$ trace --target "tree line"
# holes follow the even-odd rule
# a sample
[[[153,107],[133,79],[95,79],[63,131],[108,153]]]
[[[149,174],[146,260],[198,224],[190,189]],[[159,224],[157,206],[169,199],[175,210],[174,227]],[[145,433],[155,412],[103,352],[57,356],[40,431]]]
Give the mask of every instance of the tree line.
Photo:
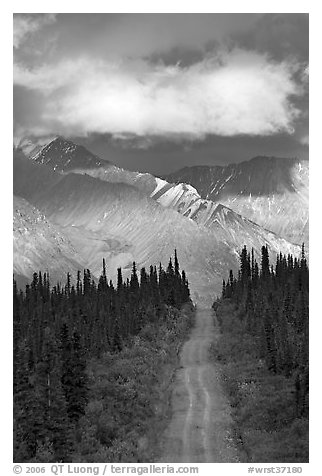
[[[253,249],[249,253],[245,245],[240,255],[240,268],[236,277],[231,270],[227,281],[223,281],[221,301],[230,300],[235,304],[240,323],[246,333],[252,337],[258,360],[265,363],[268,370],[273,374],[278,374],[294,381],[294,412],[296,417],[308,418],[309,388],[309,271],[303,243],[301,257],[296,257],[279,254],[274,265],[270,265],[268,247],[262,246],[260,266],[256,261]],[[217,307],[219,303],[215,300],[213,307]]]
[[[179,309],[183,304],[190,301],[189,285],[184,271],[181,272],[176,250],[174,260],[170,258],[167,268],[151,266],[148,272],[144,267],[138,271],[134,261],[130,278],[124,280],[121,267],[118,271],[116,287],[107,278],[105,259],[101,275],[96,283],[88,269],[78,273],[76,283],[71,284],[71,275],[67,273],[66,284],[51,286],[48,273],[34,273],[32,281],[24,291],[19,291],[14,279],[13,286],[13,329],[14,439],[14,455],[15,461],[56,461],[67,461],[75,443],[75,430],[85,412],[89,399],[88,379],[86,369],[88,362],[92,359],[99,359],[105,352],[117,354],[148,324],[163,322],[169,306]]]

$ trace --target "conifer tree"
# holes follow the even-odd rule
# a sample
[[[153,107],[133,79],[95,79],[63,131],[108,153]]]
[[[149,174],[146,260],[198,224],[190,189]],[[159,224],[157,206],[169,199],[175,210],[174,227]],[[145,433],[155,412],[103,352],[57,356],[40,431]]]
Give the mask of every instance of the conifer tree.
[[[300,419],[308,414],[308,401],[309,387],[308,383],[309,339],[309,273],[303,245],[300,257],[284,256],[280,253],[277,257],[275,266],[270,266],[267,246],[263,246],[261,256],[261,269],[260,274],[253,250],[250,256],[245,246],[241,252],[240,267],[237,280],[230,270],[228,282],[223,281],[222,299],[229,298],[234,302],[243,332],[252,336],[259,359],[264,359],[267,367],[272,373],[279,373],[294,381],[294,390],[296,413]]]
[[[55,459],[59,461],[65,461],[70,453],[72,448],[72,444],[68,419],[66,402],[63,393],[60,377],[60,363],[57,351],[58,347],[51,331],[48,327],[45,332],[45,338],[42,358],[36,365],[35,372],[36,398],[42,420],[41,431],[39,435],[39,442],[44,444],[47,437],[52,444],[54,449]]]
[[[261,264],[261,274],[264,279],[267,279],[270,275],[269,261],[269,257],[267,245],[262,247]]]
[[[84,269],[82,282],[80,272],[77,273],[76,286],[72,283],[70,273],[66,277],[66,283],[58,283],[50,289],[48,273],[34,273],[31,284],[26,286],[25,292],[18,293],[16,282],[13,283],[14,318],[14,359],[15,457],[22,461],[46,462],[44,461],[70,461],[80,421],[84,415],[89,393],[87,388],[86,365],[91,359],[100,358],[104,352],[115,353],[120,352],[142,328],[146,322],[165,316],[165,303],[178,307],[190,299],[188,281],[184,272],[180,275],[178,258],[175,252],[175,270],[171,260],[166,272],[160,264],[159,277],[155,266],[151,266],[149,276],[142,267],[139,283],[137,265],[133,263],[131,278],[124,281],[121,268],[118,269],[117,289],[112,282],[107,283],[105,259],[102,272],[97,286],[88,269]],[[169,296],[170,282],[175,294]]]

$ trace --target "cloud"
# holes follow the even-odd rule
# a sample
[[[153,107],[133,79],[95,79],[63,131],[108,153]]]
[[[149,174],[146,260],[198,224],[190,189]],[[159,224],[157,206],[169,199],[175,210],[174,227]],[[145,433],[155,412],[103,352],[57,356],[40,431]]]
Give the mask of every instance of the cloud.
[[[233,32],[230,38],[232,42],[240,47],[249,48],[254,48],[260,52],[269,52],[275,59],[279,60],[283,59],[287,56],[294,56],[301,61],[308,61],[309,53],[309,13],[267,13],[259,17],[257,21],[250,25],[250,28],[240,31]]]
[[[46,25],[56,22],[56,14],[46,14],[36,15],[16,14],[13,18],[13,45],[15,49],[18,49],[21,45],[29,36],[42,28]]]
[[[302,74],[301,78],[303,82],[304,83],[308,84],[309,82],[309,64],[307,64],[304,68],[302,72]]]
[[[306,135],[301,136],[299,140],[299,141],[302,145],[307,146],[309,145],[309,134],[304,134]]]
[[[262,14],[250,13],[237,13],[233,15],[225,13],[210,14],[206,13],[182,13],[176,14],[170,13],[146,14],[124,14],[117,17],[117,28],[109,27],[99,39],[106,49],[123,56],[142,57],[164,52],[169,52],[172,48],[181,47],[194,50],[204,50],[206,44],[214,40],[220,41],[232,32],[246,32],[260,18]]]
[[[108,62],[87,57],[76,60],[62,60],[56,64],[42,66],[35,69],[29,69],[17,63],[14,69],[14,84],[37,93],[42,104],[41,112],[30,121],[33,125],[30,134],[39,131],[69,135],[85,136],[92,133],[107,133],[116,136],[126,135],[172,137],[184,136],[199,139],[209,134],[224,136],[245,135],[271,135],[282,132],[293,133],[294,122],[301,113],[292,102],[292,98],[303,95],[303,89],[295,78],[300,66],[293,61],[273,61],[267,55],[239,49],[222,51],[188,67],[151,64],[146,60]],[[21,128],[28,129],[28,124],[20,124]],[[19,123],[19,114],[15,120]]]
[[[17,130],[17,134],[14,138],[13,144],[15,148],[17,148],[21,149],[26,156],[29,156],[32,152],[40,150],[39,149],[39,148],[47,144],[55,138],[55,136],[50,136],[52,135],[47,136],[37,137],[27,137],[19,135],[19,133]]]

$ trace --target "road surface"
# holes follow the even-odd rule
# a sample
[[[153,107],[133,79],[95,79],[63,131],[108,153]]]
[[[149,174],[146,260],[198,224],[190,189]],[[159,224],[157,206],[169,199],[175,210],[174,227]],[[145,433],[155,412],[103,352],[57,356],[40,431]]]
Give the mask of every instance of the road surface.
[[[163,436],[161,462],[189,463],[194,462],[198,463],[223,462],[238,462],[237,453],[230,438],[229,429],[231,423],[230,408],[220,382],[219,368],[215,362],[210,360],[209,350],[210,346],[219,336],[219,330],[213,311],[209,309],[198,309],[196,313],[196,322],[189,339],[183,346],[181,351],[180,366],[176,373],[171,401],[172,417],[168,427]]]

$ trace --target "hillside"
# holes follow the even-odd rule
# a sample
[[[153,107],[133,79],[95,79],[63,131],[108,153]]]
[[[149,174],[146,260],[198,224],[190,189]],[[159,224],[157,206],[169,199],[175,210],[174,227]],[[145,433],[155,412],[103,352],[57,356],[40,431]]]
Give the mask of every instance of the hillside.
[[[103,160],[83,147],[61,137],[57,137],[34,154],[29,157],[37,163],[47,165],[55,170],[59,171],[72,170],[75,166],[89,168],[95,168],[109,162]]]
[[[22,198],[14,196],[13,205],[13,245],[14,271],[15,277],[19,286],[24,286],[35,271],[49,272],[52,284],[56,284],[57,281],[65,281],[67,272],[74,273],[82,266],[82,262],[81,258],[77,253],[71,243],[57,226],[53,225],[39,210]]]
[[[54,225],[59,227],[70,241],[86,267],[98,276],[101,270],[102,258],[106,259],[108,270],[114,279],[117,266],[122,266],[128,274],[133,260],[140,266],[162,262],[177,248],[181,263],[188,274],[194,299],[210,300],[214,293],[220,293],[222,277],[230,268],[237,269],[240,249],[244,244],[255,249],[255,255],[259,254],[262,245],[267,244],[271,253],[300,253],[298,248],[224,206],[202,198],[194,188],[185,184],[173,185],[147,174],[125,171],[109,164],[86,168],[77,168],[75,154],[68,164],[74,168],[70,171],[58,172],[56,160],[51,160],[52,153],[49,148],[41,164],[31,159],[15,158],[14,187],[17,194],[27,199],[43,213]]]
[[[44,186],[43,190],[36,189],[32,195],[30,183],[27,192],[30,201],[54,224],[66,235],[87,267],[97,276],[101,272],[102,258],[106,259],[109,276],[114,280],[117,266],[123,266],[125,275],[129,273],[133,259],[141,266],[152,264],[158,265],[161,260],[164,264],[176,246],[181,262],[189,277],[195,299],[200,295],[210,298],[214,291],[214,283],[219,293],[222,274],[227,267],[236,267],[235,255],[226,244],[218,241],[210,231],[179,215],[173,210],[166,209],[133,187],[125,184],[114,184],[78,174],[59,175],[50,187]],[[39,167],[30,162],[31,167],[37,171]],[[206,249],[207,253],[202,252]]]
[[[83,149],[75,145],[67,172],[71,171],[75,173],[88,175],[110,183],[124,183],[135,187],[150,196],[164,207],[173,209],[188,218],[192,219],[197,223],[215,231],[217,236],[224,242],[237,254],[244,244],[259,251],[262,245],[267,243],[272,252],[279,252],[282,246],[285,252],[293,252],[294,248],[284,240],[270,232],[271,228],[263,223],[264,229],[257,224],[256,216],[252,216],[251,220],[246,220],[247,216],[237,210],[238,214],[234,212],[233,202],[224,207],[217,200],[203,199],[194,187],[185,183],[172,184],[147,173],[132,172],[103,161],[88,167],[83,166]],[[55,169],[57,150],[61,147],[61,151],[58,155],[65,156],[71,146],[66,147],[67,142],[57,139],[43,150],[43,162]],[[278,170],[282,167],[279,161],[275,161],[277,169],[273,178],[271,188],[278,190],[279,176]],[[262,186],[264,191],[268,191],[266,182],[262,178],[260,186],[258,178],[253,177],[259,190]],[[245,175],[250,170],[242,172],[241,166],[237,176],[242,176],[241,183],[246,184]],[[264,169],[264,174],[268,173],[269,163],[263,159]],[[254,162],[261,164],[263,158],[258,158]],[[254,172],[260,176],[258,165]],[[284,183],[288,183],[285,176]]]
[[[222,203],[240,214],[264,227],[269,229],[288,240],[295,243],[308,242],[308,230],[309,170],[309,162],[304,160],[270,157],[256,157],[254,159],[236,164],[230,164],[226,166],[202,166],[186,167],[165,177],[167,181],[177,183],[187,183],[196,189],[202,198]]]

